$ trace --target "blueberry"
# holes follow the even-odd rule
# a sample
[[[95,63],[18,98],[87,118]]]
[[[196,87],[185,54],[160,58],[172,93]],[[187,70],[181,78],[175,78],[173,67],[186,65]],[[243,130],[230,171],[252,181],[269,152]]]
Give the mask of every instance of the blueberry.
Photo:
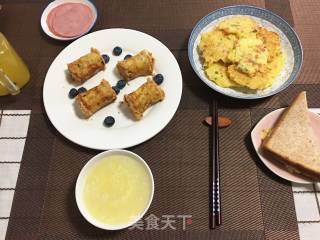
[[[120,91],[120,90],[117,86],[113,86],[112,88],[115,92],[117,95]]]
[[[87,89],[83,87],[81,87],[78,89],[78,93],[82,93],[87,91]]]
[[[108,63],[110,59],[110,58],[107,54],[103,54],[102,57],[103,58],[105,63]]]
[[[121,55],[122,51],[122,48],[118,46],[113,49],[113,53],[116,57],[117,56]]]
[[[104,124],[105,126],[110,127],[114,125],[115,121],[114,117],[110,116],[107,116],[104,120]]]
[[[79,93],[77,89],[73,88],[71,88],[68,95],[69,95],[69,98],[75,98]]]
[[[153,78],[156,84],[159,85],[163,82],[164,78],[162,74],[156,74]]]
[[[116,87],[120,90],[124,88],[126,84],[126,81],[124,80],[119,80],[116,85]]]
[[[127,54],[124,58],[124,60],[126,60],[132,57],[132,55],[131,54]]]

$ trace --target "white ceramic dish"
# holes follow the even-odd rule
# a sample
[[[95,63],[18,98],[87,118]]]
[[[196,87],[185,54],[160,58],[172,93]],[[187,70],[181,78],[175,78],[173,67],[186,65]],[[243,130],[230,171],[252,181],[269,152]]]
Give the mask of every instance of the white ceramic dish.
[[[308,184],[313,182],[311,180],[303,176],[289,171],[283,166],[277,163],[274,159],[270,159],[270,157],[264,154],[261,148],[262,141],[261,134],[263,130],[272,128],[281,115],[281,113],[286,109],[282,108],[274,111],[268,114],[259,121],[254,128],[251,133],[251,139],[256,152],[261,160],[267,168],[280,177],[289,181],[297,183]],[[320,116],[313,111],[309,111],[310,121],[311,121],[311,125],[315,133],[318,137],[320,142]]]
[[[132,225],[136,222],[143,217],[143,216],[147,211],[152,201],[154,193],[154,181],[152,173],[149,167],[146,163],[141,157],[134,153],[126,150],[110,150],[101,153],[90,159],[82,169],[77,179],[75,190],[75,196],[77,205],[81,213],[86,220],[95,226],[102,229],[109,230],[118,230],[126,228]],[[146,169],[150,177],[151,185],[152,188],[150,198],[148,203],[141,215],[131,221],[130,223],[122,225],[112,225],[104,224],[98,221],[89,214],[84,204],[83,199],[83,192],[85,180],[85,177],[92,166],[104,158],[111,155],[124,155],[129,156],[142,163]]]
[[[174,115],[177,109],[181,98],[182,90],[182,78],[179,66],[175,58],[168,48],[156,39],[144,33],[133,30],[125,29],[107,29],[91,33],[75,41],[64,49],[56,58],[51,65],[47,73],[44,84],[43,93],[43,97],[45,109],[50,120],[58,131],[65,137],[73,142],[85,147],[102,150],[127,148],[141,143],[151,138],[163,129],[169,122]],[[66,74],[67,64],[89,52],[91,47],[95,47],[103,54],[107,54],[111,57],[105,71],[100,72],[83,84],[85,88],[89,89],[99,84],[102,79],[108,80],[112,86],[116,85],[117,81],[122,78],[118,75],[116,68],[117,61],[122,60],[126,54],[135,54],[144,49],[150,50],[155,58],[155,72],[163,74],[164,80],[161,86],[166,95],[164,100],[149,108],[145,113],[143,118],[139,121],[134,120],[131,113],[122,103],[124,94],[128,94],[135,90],[145,82],[148,77],[140,77],[130,82],[117,96],[117,100],[113,103],[105,107],[96,113],[89,119],[82,119],[76,114],[74,104],[74,99],[69,99],[68,94],[69,90],[76,85],[69,81]],[[109,128],[103,126],[103,119],[110,115],[115,118],[115,124]],[[123,48],[123,53],[117,57],[112,54],[112,51],[115,46],[119,46]]]
[[[41,21],[40,19],[41,26],[44,32],[50,37],[59,40],[65,41],[69,41],[80,37],[87,33],[91,30],[95,23],[96,22],[98,13],[96,8],[92,2],[88,0],[56,0],[54,1],[53,1],[46,7],[41,16]],[[91,25],[87,31],[78,36],[72,37],[70,38],[58,36],[51,32],[47,24],[47,18],[52,9],[64,3],[81,3],[86,5],[90,8],[93,15],[93,20]]]
[[[282,18],[270,11],[252,6],[242,5],[238,5],[236,6],[230,6],[213,11],[199,21],[194,28],[190,36],[188,47],[188,54],[191,65],[197,75],[207,86],[224,95],[240,99],[257,99],[267,97],[276,94],[289,86],[296,78],[302,65],[303,57],[303,50],[299,39],[293,28]],[[262,26],[278,34],[280,38],[281,46],[283,52],[286,58],[286,62],[284,67],[280,74],[278,75],[274,84],[269,88],[256,91],[245,88],[241,89],[225,88],[219,86],[208,79],[204,71],[198,51],[198,47],[202,34],[214,28],[222,21],[237,16],[249,16],[255,20]]]

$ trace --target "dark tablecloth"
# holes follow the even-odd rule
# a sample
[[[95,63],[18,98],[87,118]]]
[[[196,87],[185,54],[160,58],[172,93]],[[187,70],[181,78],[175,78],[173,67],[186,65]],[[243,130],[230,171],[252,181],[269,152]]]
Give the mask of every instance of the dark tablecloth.
[[[317,22],[320,16],[320,2],[315,1],[263,0],[249,0],[245,1],[229,0],[218,1],[212,0],[167,0],[151,1],[145,0],[93,1],[98,9],[98,20],[92,31],[113,27],[135,29],[152,35],[168,46],[178,60],[183,76],[183,96],[176,115],[164,130],[147,142],[129,149],[142,156],[151,167],[155,180],[155,193],[153,202],[146,216],[154,215],[160,217],[167,214],[174,215],[192,215],[192,221],[188,222],[185,231],[178,225],[176,230],[167,229],[163,230],[126,230],[111,232],[98,229],[86,222],[77,209],[74,196],[75,181],[80,170],[87,161],[98,152],[75,145],[60,135],[53,127],[47,118],[42,104],[42,88],[46,73],[51,63],[58,53],[70,43],[57,41],[47,37],[40,28],[40,16],[49,1],[33,0],[1,0],[3,8],[0,12],[0,29],[7,37],[28,65],[31,72],[31,81],[18,96],[0,98],[0,109],[31,109],[32,111],[27,139],[17,184],[8,227],[7,239],[88,239],[95,238],[120,239],[299,239],[291,184],[277,177],[264,167],[254,152],[249,135],[254,124],[263,116],[274,109],[286,106],[299,91],[306,89],[311,107],[320,107],[318,95],[320,88],[318,78],[320,71],[320,34]],[[221,96],[204,85],[196,76],[189,63],[187,53],[187,45],[190,32],[198,20],[208,13],[221,7],[236,4],[250,4],[271,10],[283,17],[295,28],[301,38],[305,54],[303,68],[296,82],[280,94],[266,99],[254,101],[241,101]],[[209,197],[210,129],[200,123],[210,112],[211,104],[215,99],[220,105],[219,113],[232,119],[233,123],[230,127],[220,131],[221,179],[223,224],[214,230],[209,230]]]

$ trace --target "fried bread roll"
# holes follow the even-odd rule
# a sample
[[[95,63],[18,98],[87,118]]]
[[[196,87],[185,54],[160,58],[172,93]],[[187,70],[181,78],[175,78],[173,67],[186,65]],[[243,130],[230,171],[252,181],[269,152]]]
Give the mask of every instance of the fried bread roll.
[[[151,53],[146,50],[143,50],[134,56],[125,60],[119,61],[117,64],[117,68],[121,76],[127,81],[131,80],[140,76],[145,76],[150,75],[153,73],[154,69],[154,64],[155,60],[152,55],[152,53]]]
[[[143,113],[151,106],[164,99],[165,98],[165,94],[163,90],[150,78],[148,78],[148,80],[135,91],[129,94],[124,96],[124,101],[136,119],[139,120],[143,117]]]
[[[91,48],[91,52],[83,56],[76,60],[71,63],[67,64],[69,73],[70,73],[72,80],[80,84],[83,83],[94,75],[98,72],[104,70],[105,68],[105,63],[100,53],[97,49],[93,48]]]
[[[76,103],[78,104],[79,108],[85,117],[88,118],[90,117],[96,112],[103,107],[113,102],[116,98],[116,94],[115,92],[110,85],[108,81],[104,80],[102,80],[100,84],[97,86],[85,92],[79,94],[76,99]]]

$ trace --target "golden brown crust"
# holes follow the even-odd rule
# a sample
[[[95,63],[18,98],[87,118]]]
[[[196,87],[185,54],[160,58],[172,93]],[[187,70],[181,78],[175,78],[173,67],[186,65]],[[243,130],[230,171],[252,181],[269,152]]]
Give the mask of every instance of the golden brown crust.
[[[275,58],[281,54],[281,49],[280,38],[278,34],[261,27],[259,27],[257,32],[257,36],[263,40],[265,45],[268,50],[269,55],[268,58],[268,62],[270,62],[274,60]]]
[[[77,97],[76,100],[77,103],[79,108],[80,109],[82,113],[85,118],[88,118],[94,114],[86,105],[85,102],[82,97]]]
[[[92,116],[92,115],[103,107],[113,102],[116,98],[116,94],[115,92],[110,85],[107,80],[102,80],[100,84],[97,86],[85,92],[78,95],[76,99],[76,103],[78,104],[79,108],[85,117],[88,118]]]
[[[105,68],[105,63],[100,53],[97,49],[93,48],[91,48],[91,52],[83,56],[71,63],[67,64],[69,73],[70,73],[72,80],[80,84],[83,83],[94,75],[98,72],[104,70]]]
[[[136,119],[139,120],[143,117],[143,113],[151,106],[164,99],[165,98],[165,94],[163,90],[150,78],[148,80],[135,91],[129,94],[124,96],[124,101]]]
[[[151,53],[146,50],[143,50],[134,56],[125,60],[119,61],[117,64],[117,68],[119,72],[120,75],[127,81],[131,80],[140,76],[143,76],[152,75],[154,71],[154,64],[155,60],[152,55],[152,53]]]

